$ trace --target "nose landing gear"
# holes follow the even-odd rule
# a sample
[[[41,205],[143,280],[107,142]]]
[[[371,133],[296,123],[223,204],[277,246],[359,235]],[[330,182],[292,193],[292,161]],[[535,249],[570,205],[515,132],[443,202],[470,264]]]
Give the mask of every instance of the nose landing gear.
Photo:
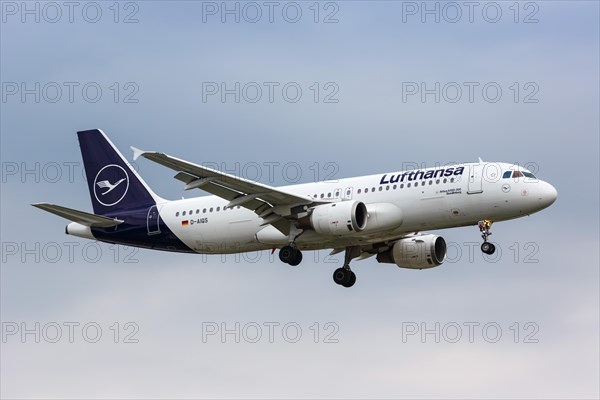
[[[488,237],[492,234],[491,231],[491,226],[494,222],[490,220],[484,220],[479,222],[478,226],[482,235],[481,235],[484,241],[481,246],[481,251],[486,254],[490,255],[494,253],[496,249],[495,250],[495,245],[487,241]]]

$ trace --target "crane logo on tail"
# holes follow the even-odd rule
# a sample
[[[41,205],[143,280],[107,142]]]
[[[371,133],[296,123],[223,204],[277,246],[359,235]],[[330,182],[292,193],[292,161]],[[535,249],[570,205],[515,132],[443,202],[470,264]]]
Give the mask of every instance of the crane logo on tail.
[[[126,178],[119,179],[115,184],[111,184],[108,180],[101,181],[96,183],[97,186],[101,188],[107,188],[109,189],[104,192],[100,194],[103,196],[107,194],[116,188],[118,185],[126,180]]]
[[[96,176],[94,183],[94,191],[95,199],[101,204],[108,207],[118,204],[125,196],[129,187],[129,178],[125,169],[118,165],[114,164],[110,164],[103,167]]]

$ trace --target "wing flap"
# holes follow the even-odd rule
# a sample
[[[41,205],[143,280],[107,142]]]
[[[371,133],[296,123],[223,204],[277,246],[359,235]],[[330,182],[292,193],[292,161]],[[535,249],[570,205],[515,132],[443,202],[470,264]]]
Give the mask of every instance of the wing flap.
[[[61,206],[47,203],[37,203],[31,205],[33,206],[56,215],[89,227],[110,227],[118,225],[125,221],[108,217],[85,212]]]

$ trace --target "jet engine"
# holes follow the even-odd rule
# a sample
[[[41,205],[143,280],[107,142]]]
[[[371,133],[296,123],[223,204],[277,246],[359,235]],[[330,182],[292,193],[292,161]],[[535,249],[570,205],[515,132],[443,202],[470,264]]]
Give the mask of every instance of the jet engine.
[[[318,206],[313,209],[311,214],[299,221],[301,227],[310,228],[314,229],[317,233],[325,235],[346,236],[364,230],[367,224],[367,217],[368,219],[367,209],[364,203],[357,201],[342,201]]]
[[[377,255],[377,261],[381,263],[394,263],[401,268],[422,269],[435,267],[441,265],[446,257],[447,247],[444,238],[440,236],[431,234],[419,235],[403,238],[397,241],[393,244],[392,248]]]

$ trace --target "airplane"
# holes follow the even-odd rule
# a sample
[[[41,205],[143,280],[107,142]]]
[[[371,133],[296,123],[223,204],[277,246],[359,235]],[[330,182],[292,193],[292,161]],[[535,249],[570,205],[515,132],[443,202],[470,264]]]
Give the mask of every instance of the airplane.
[[[375,256],[378,263],[392,263],[402,268],[425,269],[441,265],[445,260],[447,247],[444,237],[423,231],[478,225],[483,240],[481,251],[487,254],[495,253],[495,245],[489,241],[492,223],[527,216],[550,206],[557,199],[557,190],[550,184],[539,179],[530,171],[515,164],[483,161],[372,175],[328,181],[273,187],[154,151],[144,151],[131,146],[134,161],[141,157],[176,171],[174,178],[184,183],[184,190],[200,189],[213,195],[171,201],[163,199],[152,190],[102,131],[96,129],[77,132],[94,214],[48,203],[39,203],[31,205],[72,221],[66,227],[65,234],[110,243],[164,251],[207,254],[225,254],[278,249],[281,262],[294,266],[302,262],[302,251],[332,249],[331,255],[344,252],[344,265],[334,271],[333,282],[344,287],[352,287],[357,280],[349,262]]]

